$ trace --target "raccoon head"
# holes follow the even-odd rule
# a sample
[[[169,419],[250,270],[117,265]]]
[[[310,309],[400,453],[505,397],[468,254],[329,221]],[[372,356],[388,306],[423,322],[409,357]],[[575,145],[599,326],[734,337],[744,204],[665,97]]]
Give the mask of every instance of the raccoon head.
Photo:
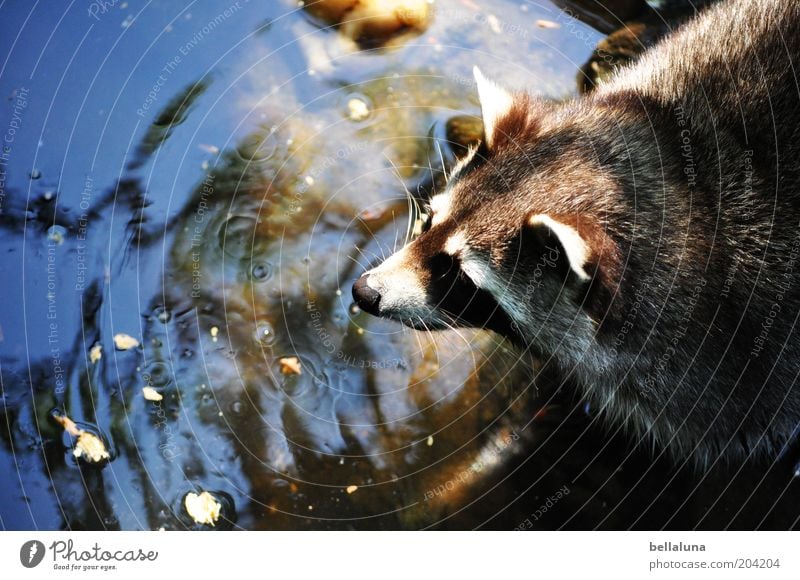
[[[476,67],[475,72],[484,125],[484,140],[470,151],[453,167],[446,189],[431,198],[422,234],[376,267],[364,273],[353,285],[353,298],[362,309],[374,315],[395,319],[415,328],[484,327],[524,343],[547,343],[583,332],[590,340],[598,291],[608,280],[611,263],[607,258],[617,250],[603,226],[601,199],[614,186],[593,160],[592,145],[561,118],[563,114],[529,95],[510,93],[484,78]]]

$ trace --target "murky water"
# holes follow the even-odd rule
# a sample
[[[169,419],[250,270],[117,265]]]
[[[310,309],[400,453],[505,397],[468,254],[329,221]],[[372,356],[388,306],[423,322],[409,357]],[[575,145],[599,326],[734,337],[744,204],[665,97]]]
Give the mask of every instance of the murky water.
[[[455,153],[445,138],[447,120],[479,112],[470,70],[475,63],[498,81],[558,99],[575,95],[575,74],[602,36],[548,2],[437,0],[427,29],[382,46],[355,44],[290,2],[220,1],[178,5],[172,2],[73,3],[64,9],[23,4],[2,7],[1,68],[0,230],[4,304],[0,307],[0,527],[10,529],[157,529],[210,528],[190,520],[183,501],[187,492],[211,491],[223,507],[216,529],[619,527],[785,526],[783,504],[798,499],[779,466],[765,476],[755,467],[700,476],[639,449],[601,422],[572,392],[537,375],[538,365],[489,334],[476,331],[421,333],[363,314],[352,303],[349,287],[362,270],[402,244],[408,233],[410,198],[436,188]],[[75,457],[76,440],[54,418],[54,408],[106,444],[109,456],[95,466]],[[120,351],[113,338],[130,335],[139,345]]]

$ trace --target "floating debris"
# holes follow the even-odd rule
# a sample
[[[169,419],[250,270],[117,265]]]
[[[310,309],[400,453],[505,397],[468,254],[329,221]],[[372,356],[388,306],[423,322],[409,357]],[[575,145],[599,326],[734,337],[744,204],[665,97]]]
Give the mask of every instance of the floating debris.
[[[264,321],[257,326],[255,334],[255,340],[263,346],[271,346],[275,341],[275,334],[272,326],[268,321]]]
[[[152,387],[146,386],[142,388],[142,393],[145,399],[149,401],[159,402],[163,400],[163,395]]]
[[[213,342],[217,342],[219,332],[219,328],[216,326],[212,326],[210,330],[210,334]]]
[[[362,99],[358,97],[349,98],[347,105],[348,111],[348,117],[351,121],[358,122],[364,121],[370,116],[371,112],[368,104]]]
[[[187,512],[196,523],[215,526],[220,516],[222,506],[210,492],[204,491],[199,494],[190,491],[184,498],[184,506]]]
[[[124,351],[136,348],[140,345],[139,341],[131,336],[127,334],[123,333],[118,333],[113,336],[115,346],[117,350]]]
[[[267,263],[258,263],[253,266],[251,272],[251,279],[258,281],[263,281],[267,279],[271,276],[271,266]]]
[[[220,154],[220,150],[217,146],[209,144],[199,144],[198,147],[205,152],[214,155]]]
[[[376,221],[381,219],[385,214],[385,210],[381,208],[367,208],[358,213],[358,219],[364,221]]]
[[[346,488],[346,492],[349,494],[351,494],[358,490],[358,486],[356,485],[350,485]]]
[[[171,321],[172,316],[170,311],[165,307],[157,307],[155,310],[156,317],[159,322],[166,324]]]
[[[280,368],[280,372],[286,375],[290,374],[297,375],[302,375],[302,370],[300,361],[297,357],[291,356],[293,357],[284,357],[279,360]]]
[[[105,444],[101,438],[94,434],[86,430],[79,428],[76,423],[67,416],[59,411],[53,411],[51,415],[64,429],[68,433],[77,439],[73,448],[73,454],[76,458],[81,459],[89,463],[100,463],[111,458],[110,454]]]
[[[536,25],[540,28],[547,29],[558,29],[561,27],[559,23],[548,20],[540,19],[536,21]]]
[[[499,19],[493,14],[489,14],[487,17],[487,22],[489,26],[493,33],[498,34],[502,34],[502,28]]]
[[[102,346],[100,343],[96,343],[89,349],[89,359],[92,364],[94,364],[102,358]]]
[[[426,443],[428,444],[426,445],[430,447],[433,445],[434,441],[434,440],[433,436],[428,436]]]
[[[76,458],[84,457],[86,461],[97,463],[110,459],[110,455],[105,445],[100,438],[86,431],[82,431],[78,438],[74,448],[73,453]]]
[[[63,226],[55,225],[48,228],[47,233],[47,239],[51,244],[56,245],[60,245],[64,243],[66,237],[67,231]]]

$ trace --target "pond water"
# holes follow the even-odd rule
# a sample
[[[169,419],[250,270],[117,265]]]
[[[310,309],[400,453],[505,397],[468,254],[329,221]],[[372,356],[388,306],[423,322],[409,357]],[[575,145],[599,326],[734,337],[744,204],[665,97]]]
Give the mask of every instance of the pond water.
[[[363,314],[352,303],[349,286],[362,271],[396,249],[408,236],[412,198],[436,189],[457,151],[446,140],[448,119],[479,113],[471,71],[474,64],[499,82],[559,100],[576,95],[575,75],[603,35],[548,2],[437,0],[423,31],[383,43],[356,43],[291,1],[221,0],[214,2],[73,2],[63,6],[6,3],[2,11],[0,103],[0,269],[4,277],[0,318],[0,527],[7,529],[212,529],[189,518],[183,499],[188,492],[210,491],[223,507],[214,529],[319,529],[713,527],[785,526],[786,504],[796,505],[797,489],[778,464],[766,474],[759,467],[717,468],[705,476],[634,445],[614,428],[609,428],[569,390],[539,375],[537,363],[487,333],[474,331],[423,333]],[[76,437],[55,420],[67,414],[81,430],[99,436],[109,455],[96,465],[75,457]],[[120,334],[133,338],[132,348],[116,348]]]

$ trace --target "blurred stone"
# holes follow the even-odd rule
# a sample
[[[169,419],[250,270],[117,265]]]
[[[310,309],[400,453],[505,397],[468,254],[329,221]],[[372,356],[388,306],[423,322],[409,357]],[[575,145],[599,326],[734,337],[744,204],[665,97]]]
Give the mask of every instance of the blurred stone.
[[[449,118],[445,126],[446,138],[451,148],[458,157],[465,154],[470,146],[477,145],[483,137],[483,124],[480,118],[469,115],[460,115]]]
[[[426,30],[432,18],[432,11],[428,0],[319,0],[304,6],[308,13],[329,25],[338,26],[341,33],[354,41],[363,48],[381,47],[407,33],[417,34]]]

